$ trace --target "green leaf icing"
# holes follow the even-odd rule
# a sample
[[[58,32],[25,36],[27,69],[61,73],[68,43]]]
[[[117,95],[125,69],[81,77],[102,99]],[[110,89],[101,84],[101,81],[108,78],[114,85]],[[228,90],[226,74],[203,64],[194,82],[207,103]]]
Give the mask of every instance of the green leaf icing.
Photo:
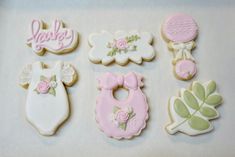
[[[222,96],[220,95],[216,92],[216,84],[213,80],[209,82],[204,84],[200,84],[199,82],[195,82],[193,83],[192,90],[184,90],[180,97],[175,98],[175,97],[171,98],[170,103],[170,113],[172,120],[173,120],[171,124],[166,127],[168,133],[173,134],[179,131],[180,131],[189,135],[196,135],[204,133],[211,131],[213,127],[211,127],[211,125],[209,121],[218,117],[218,113],[215,108],[217,106],[222,103]],[[188,127],[192,129],[188,129],[188,128]]]
[[[141,38],[137,35],[133,35],[129,36],[126,36],[128,37],[118,39],[114,39],[113,41],[108,43],[107,46],[107,48],[110,48],[109,53],[108,51],[107,56],[111,56],[110,57],[114,56],[118,54],[125,53],[132,51],[136,51],[137,50],[137,46],[134,43],[140,39]]]
[[[176,112],[180,117],[185,118],[189,117],[190,115],[190,113],[185,105],[180,99],[176,99],[174,103],[174,108]]]
[[[210,95],[212,93],[216,90],[216,83],[214,81],[210,81],[207,86],[206,89],[206,96]]]
[[[197,82],[193,84],[192,89],[195,95],[202,101],[206,100],[205,99],[205,91],[204,87],[199,83]]]
[[[195,110],[198,110],[199,109],[199,105],[197,100],[190,91],[186,90],[185,89],[183,96],[184,100],[188,106]]]
[[[55,97],[56,93],[56,92],[54,88],[50,88],[48,92],[50,94],[54,95]]]
[[[211,95],[206,99],[205,103],[209,105],[216,106],[220,105],[222,102],[222,97],[220,95],[214,94],[216,95]]]
[[[188,123],[191,127],[192,128],[196,130],[202,131],[208,129],[210,127],[210,123],[206,120],[198,116],[192,116],[188,121]]]
[[[200,110],[200,112],[203,116],[211,118],[212,117],[216,117],[217,115],[217,113],[215,109],[210,107],[203,107],[201,108],[200,108],[199,112]]]

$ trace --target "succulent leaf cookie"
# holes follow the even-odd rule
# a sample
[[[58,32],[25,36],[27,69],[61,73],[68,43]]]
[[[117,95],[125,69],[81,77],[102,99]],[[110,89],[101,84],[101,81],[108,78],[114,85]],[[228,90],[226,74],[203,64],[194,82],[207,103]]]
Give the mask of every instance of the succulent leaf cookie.
[[[170,98],[169,103],[169,113],[172,122],[166,126],[166,129],[169,134],[174,134],[178,132],[184,133],[188,135],[197,135],[209,132],[214,128],[210,122],[211,120],[219,117],[219,114],[215,107],[219,106],[223,100],[221,95],[216,91],[216,83],[213,81],[209,81],[203,84],[199,83],[201,82],[194,81],[190,90],[185,89],[181,89],[179,98],[174,96]]]
[[[25,88],[28,88],[28,91],[26,103],[26,117],[29,122],[38,130],[40,134],[47,136],[53,135],[56,131],[59,126],[68,118],[69,114],[69,103],[66,91],[64,85],[69,86],[73,85],[77,78],[77,74],[74,68],[69,64],[58,61],[53,68],[47,68],[40,62],[36,62],[32,64],[25,66],[21,73],[19,77],[19,84]]]
[[[153,48],[151,44],[153,39],[152,35],[150,33],[144,32],[132,31],[128,33],[127,33],[123,31],[117,31],[114,35],[106,31],[102,31],[101,33],[95,33],[90,35],[88,41],[91,47],[92,47],[89,53],[89,59],[94,63],[100,63],[104,65],[107,65],[113,62],[115,62],[120,65],[124,65],[128,63],[129,60],[135,63],[140,64],[141,64],[143,60],[145,61],[149,61],[153,59],[155,57],[155,53]]]
[[[77,46],[78,42],[78,34],[74,30],[66,28],[63,27],[63,25],[62,21],[58,20],[54,20],[49,28],[46,28],[46,25],[40,20],[35,20],[37,19],[33,20],[30,26],[30,36],[27,40],[27,45],[31,47],[34,52],[39,55],[43,55],[46,51],[48,51],[55,54],[63,54],[72,51]]]
[[[140,88],[144,85],[142,82],[142,76],[132,72],[125,75],[116,75],[112,73],[107,73],[103,75],[98,79],[99,83],[99,87],[101,91],[97,99],[96,104],[96,120],[100,129],[108,136],[117,139],[129,139],[140,134],[142,130],[146,127],[146,122],[148,118],[148,105],[146,99],[146,97]],[[115,99],[113,95],[113,91],[119,87],[125,87],[129,92],[129,97],[125,100],[119,100]]]
[[[162,28],[162,34],[164,38],[168,43],[168,48],[172,51],[173,51],[174,58],[172,62],[174,66],[174,73],[177,78],[183,80],[189,80],[194,77],[195,73],[196,74],[197,70],[194,57],[191,54],[192,49],[194,49],[196,45],[194,39],[197,37],[198,33],[198,27],[196,23],[192,17],[188,15],[182,14],[176,14],[167,18],[167,20],[163,23]]]

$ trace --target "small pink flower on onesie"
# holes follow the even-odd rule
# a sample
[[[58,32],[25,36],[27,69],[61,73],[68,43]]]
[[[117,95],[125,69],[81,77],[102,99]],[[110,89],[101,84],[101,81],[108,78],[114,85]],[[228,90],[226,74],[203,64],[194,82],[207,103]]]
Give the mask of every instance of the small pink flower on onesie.
[[[37,91],[41,94],[46,94],[48,91],[50,87],[49,84],[50,83],[46,81],[42,81],[38,83],[40,84],[37,85]]]
[[[55,74],[54,76],[50,77],[52,78],[48,78],[44,76],[42,76],[40,77],[40,81],[37,85],[37,86],[34,91],[36,91],[38,95],[39,94],[46,94],[48,93],[55,96],[56,95],[56,91],[55,89],[57,85],[56,78]]]
[[[124,50],[128,48],[128,43],[126,39],[125,38],[121,38],[121,39],[116,40],[115,45],[119,50]]]

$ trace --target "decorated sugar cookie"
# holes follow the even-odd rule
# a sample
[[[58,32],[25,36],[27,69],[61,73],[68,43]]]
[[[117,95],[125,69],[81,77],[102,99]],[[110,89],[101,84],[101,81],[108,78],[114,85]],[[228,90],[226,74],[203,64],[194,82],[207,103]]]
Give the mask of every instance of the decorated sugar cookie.
[[[176,77],[182,80],[189,80],[194,77],[197,71],[195,60],[191,54],[192,49],[195,48],[196,45],[194,40],[197,36],[198,32],[198,27],[196,23],[192,17],[184,14],[176,14],[171,16],[163,23],[162,30],[163,37],[167,40],[169,49],[174,52],[174,58],[172,62],[174,66],[174,72]]]
[[[106,31],[102,31],[101,33],[95,33],[90,35],[89,38],[89,43],[92,48],[91,49],[89,53],[89,59],[94,63],[100,63],[104,65],[107,65],[113,62],[115,62],[120,65],[124,65],[128,63],[129,60],[135,63],[140,64],[141,64],[143,60],[145,61],[149,61],[153,59],[155,57],[155,53],[153,48],[151,45],[153,38],[151,34],[146,32],[141,32],[133,31],[128,33],[123,31],[119,31],[114,34],[112,34]]]
[[[78,34],[74,30],[66,28],[64,28],[62,21],[58,20],[54,20],[49,28],[46,28],[44,23],[40,20],[33,20],[30,26],[30,35],[28,39],[27,38],[27,43],[32,49],[35,53],[39,55],[43,55],[46,51],[48,51],[55,54],[63,54],[72,51],[77,46],[78,42]]]
[[[211,120],[219,117],[219,113],[215,108],[222,103],[222,97],[216,90],[216,83],[213,81],[209,81],[203,84],[196,81],[192,83],[192,88],[189,90],[185,89],[181,89],[179,98],[174,96],[170,98],[169,103],[169,113],[172,122],[168,125],[167,125],[166,129],[169,134],[174,134],[178,132],[184,133],[188,135],[197,135],[206,133],[212,131],[213,127],[209,120]]]
[[[129,139],[140,134],[143,128],[145,128],[148,117],[148,105],[146,99],[146,97],[140,88],[144,85],[142,82],[142,76],[132,72],[125,75],[116,75],[111,73],[107,73],[102,76],[98,79],[99,81],[99,87],[101,91],[97,99],[96,110],[96,120],[98,124],[100,129],[108,136],[117,139]],[[123,87],[129,90],[129,95],[127,99],[119,101],[120,100],[115,99],[113,95],[113,91],[119,87]]]
[[[27,65],[23,70],[20,75],[19,80],[20,85],[28,89],[28,93],[26,103],[26,117],[29,122],[38,130],[40,134],[48,136],[54,134],[59,126],[68,118],[69,114],[69,103],[66,91],[64,86],[71,86],[76,81],[77,75],[75,69],[69,64],[58,61],[53,68],[47,68],[40,62],[36,62],[32,64]]]

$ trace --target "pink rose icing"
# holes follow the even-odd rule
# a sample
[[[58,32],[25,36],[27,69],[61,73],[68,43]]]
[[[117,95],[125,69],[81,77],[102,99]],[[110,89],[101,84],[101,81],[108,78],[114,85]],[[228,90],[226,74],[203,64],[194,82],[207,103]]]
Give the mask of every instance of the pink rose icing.
[[[196,37],[198,33],[198,27],[196,23],[192,17],[188,15],[182,14],[176,14],[171,16],[164,22],[162,30],[166,38],[174,42],[188,42],[196,38]]]
[[[121,110],[117,111],[115,119],[120,123],[124,123],[127,122],[127,121],[129,117],[129,116],[128,112],[122,111],[124,110]]]
[[[37,91],[42,94],[46,94],[48,91],[50,87],[49,82],[45,81],[42,81],[38,83],[37,87]]]
[[[121,39],[116,40],[116,42],[115,46],[120,50],[126,50],[124,49],[128,48],[128,43],[126,39],[125,38],[121,38]]]
[[[195,75],[197,71],[196,66],[194,62],[190,60],[181,60],[177,62],[175,66],[175,72],[178,77],[184,79],[189,79],[193,77]]]
[[[131,137],[139,135],[144,128],[145,128],[148,117],[148,105],[146,99],[146,97],[142,91],[140,87],[144,86],[143,85],[141,76],[135,73],[129,73],[126,75],[117,75],[110,73],[106,73],[99,78],[99,86],[101,90],[96,102],[96,120],[100,129],[108,136],[118,139],[130,139]],[[119,101],[113,97],[113,90],[118,87],[123,87],[129,90],[129,95],[127,99]],[[110,117],[111,114],[113,114],[115,120],[119,126],[115,125],[113,121]]]

